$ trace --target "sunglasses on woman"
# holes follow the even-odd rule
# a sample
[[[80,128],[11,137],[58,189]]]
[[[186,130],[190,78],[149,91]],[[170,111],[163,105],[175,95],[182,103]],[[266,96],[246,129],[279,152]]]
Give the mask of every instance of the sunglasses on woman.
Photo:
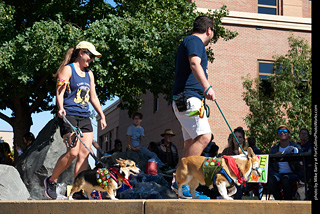
[[[91,52],[87,51],[82,51],[87,54],[89,54],[87,55],[91,58],[89,59],[94,59],[95,58],[95,54],[94,56]]]
[[[289,131],[286,129],[279,129],[281,130],[277,130],[277,134],[283,133],[287,133]]]

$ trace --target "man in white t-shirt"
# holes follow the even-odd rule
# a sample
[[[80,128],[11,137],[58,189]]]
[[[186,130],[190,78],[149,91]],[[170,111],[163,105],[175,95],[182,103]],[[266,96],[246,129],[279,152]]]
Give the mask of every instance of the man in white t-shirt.
[[[299,180],[300,177],[302,177],[302,171],[301,164],[297,161],[292,161],[290,162],[270,162],[269,167],[269,175],[268,186],[271,192],[276,200],[292,200],[292,194],[293,186],[294,182]],[[291,134],[290,129],[285,125],[278,126],[277,133],[280,143],[274,146],[270,150],[270,154],[274,154],[279,153],[283,154],[292,153],[299,153],[300,151],[295,143],[290,142],[290,138]],[[279,184],[282,184],[283,194],[281,194]]]

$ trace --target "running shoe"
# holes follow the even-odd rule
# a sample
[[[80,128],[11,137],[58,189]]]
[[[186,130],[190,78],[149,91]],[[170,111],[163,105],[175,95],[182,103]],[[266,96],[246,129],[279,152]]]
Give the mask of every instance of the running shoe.
[[[46,196],[50,199],[56,199],[57,197],[56,189],[57,185],[57,183],[53,181],[52,182],[48,181],[50,180],[48,179],[52,176],[45,178],[44,183],[45,188],[45,192]]]

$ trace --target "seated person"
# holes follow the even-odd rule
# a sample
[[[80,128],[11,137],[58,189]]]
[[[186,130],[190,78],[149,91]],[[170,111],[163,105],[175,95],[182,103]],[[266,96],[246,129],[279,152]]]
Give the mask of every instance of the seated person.
[[[140,126],[141,122],[142,122],[143,116],[141,113],[137,112],[135,113],[134,113],[132,117],[133,121],[133,125],[129,126],[127,130],[127,141],[132,151],[144,153],[142,154],[146,155],[149,159],[153,158],[157,162],[157,166],[160,168],[164,166],[165,164],[160,160],[156,154],[157,153],[152,152],[142,145],[142,140],[144,137],[144,131],[143,127]]]
[[[167,165],[167,166],[172,168],[176,168],[177,165],[179,160],[177,147],[172,143],[171,138],[175,135],[171,129],[166,129],[163,134],[160,135],[164,138],[158,143],[157,144],[157,150],[156,152],[161,161]]]
[[[261,154],[261,150],[256,146],[256,141],[255,137],[252,136],[248,138],[248,143],[250,148],[251,147],[254,153],[257,154]]]
[[[118,139],[117,138],[114,142],[114,149],[111,150],[106,153],[111,154],[112,154],[116,152],[122,152],[122,142]]]
[[[299,134],[300,141],[298,142],[296,142],[302,153],[311,152],[312,152],[312,143],[310,139],[310,135],[308,129],[306,128],[301,128]],[[306,181],[310,184],[312,176],[313,168],[313,164],[311,160],[306,160]],[[308,194],[310,195],[311,190],[308,190]]]
[[[270,161],[269,166],[269,171],[268,186],[271,192],[276,200],[292,200],[293,190],[293,183],[299,180],[302,176],[302,169],[300,164],[298,161],[284,162],[274,162]],[[286,153],[291,150],[291,152],[295,153],[299,153],[298,149],[297,144],[290,142],[290,135],[291,137],[290,129],[285,125],[280,125],[277,130],[278,139],[280,140],[279,144],[273,146],[270,150],[270,154],[282,153]],[[279,184],[282,183],[283,192],[283,196],[281,195]]]
[[[6,142],[0,142],[0,164],[13,165],[13,155],[11,154],[10,145]]]
[[[299,140],[299,142],[295,142],[299,145],[299,149],[300,148],[302,153],[307,152],[312,152],[312,144],[310,140],[310,135],[308,129],[304,128],[302,128],[299,133],[300,142]]]
[[[234,134],[230,134],[228,138],[228,147],[223,150],[222,155],[239,155],[239,146],[236,140],[233,135]],[[233,131],[243,149],[246,151],[248,147],[246,143],[245,137],[245,133],[242,127],[238,127]]]
[[[203,151],[201,155],[202,156],[209,157],[213,157],[217,156],[219,148],[216,144],[217,143],[213,142],[214,137],[212,133],[210,142]]]

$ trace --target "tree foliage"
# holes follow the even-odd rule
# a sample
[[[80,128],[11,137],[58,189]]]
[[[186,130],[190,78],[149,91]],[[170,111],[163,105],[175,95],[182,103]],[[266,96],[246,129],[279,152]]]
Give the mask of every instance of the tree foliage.
[[[95,75],[97,92],[100,100],[103,103],[114,96],[120,97],[122,101],[121,106],[131,112],[137,109],[143,101],[138,98],[149,89],[156,96],[160,93],[170,96],[174,75],[174,61],[177,48],[182,39],[189,34],[194,20],[200,13],[196,12],[195,3],[183,0],[123,0],[115,1],[118,6],[112,7],[102,0],[79,0],[75,1],[61,0],[57,1],[51,0],[34,1],[12,0],[0,1],[0,76],[0,109],[12,109],[13,115],[5,115],[0,112],[0,118],[6,121],[13,127],[15,144],[24,147],[21,143],[23,134],[30,130],[32,123],[31,113],[47,110],[54,110],[55,80],[52,76],[59,66],[68,48],[73,47],[80,41],[85,40],[92,42],[102,54],[102,58],[96,60],[89,66]],[[237,32],[231,32],[221,26],[221,19],[228,14],[226,7],[208,14],[216,20],[216,33],[213,42],[221,38],[228,40],[236,36]],[[210,60],[213,61],[213,52],[210,48],[209,53]]]
[[[306,128],[311,131],[312,117],[311,99],[312,91],[312,83],[311,50],[307,42],[303,39],[290,36],[288,39],[290,48],[287,54],[283,56],[273,56],[274,60],[273,69],[274,75],[267,79],[272,89],[272,94],[264,93],[264,89],[260,87],[262,83],[261,79],[257,79],[253,80],[248,77],[244,80],[243,85],[246,91],[243,93],[244,100],[249,107],[250,113],[244,118],[248,127],[249,136],[255,136],[259,147],[265,152],[269,152],[268,151],[277,138],[276,129],[282,124],[288,125],[291,129],[291,141],[299,141],[298,135],[301,128]]]

